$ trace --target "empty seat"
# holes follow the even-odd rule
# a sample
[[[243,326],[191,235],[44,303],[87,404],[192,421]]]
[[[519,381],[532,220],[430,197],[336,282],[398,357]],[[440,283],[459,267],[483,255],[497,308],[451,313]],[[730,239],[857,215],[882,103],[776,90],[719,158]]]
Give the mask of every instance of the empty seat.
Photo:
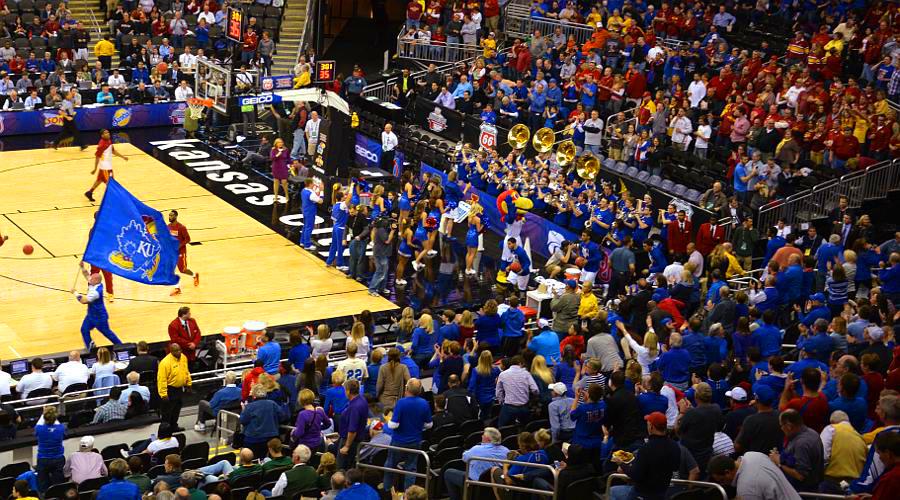
[[[615,165],[616,161],[610,158],[606,158],[602,163],[605,168],[612,170]]]
[[[647,171],[639,171],[636,176],[637,179],[642,182],[646,182],[649,177],[650,177],[650,173]]]
[[[674,187],[674,183],[673,181],[669,179],[664,179],[660,185],[660,188],[665,191],[669,192],[670,190],[671,192]]]
[[[618,172],[623,172],[629,168],[627,164],[624,162],[619,161],[614,164],[614,166],[613,170],[617,171]]]
[[[639,172],[637,168],[632,166],[633,167],[629,167],[624,171],[624,175],[626,175],[630,177],[635,178],[638,176]]]
[[[699,201],[700,195],[699,191],[698,191],[694,189],[689,189],[684,193],[683,197],[687,199],[689,201],[695,202]]]
[[[647,182],[652,185],[660,185],[662,181],[661,177],[657,175],[652,175],[648,180]]]

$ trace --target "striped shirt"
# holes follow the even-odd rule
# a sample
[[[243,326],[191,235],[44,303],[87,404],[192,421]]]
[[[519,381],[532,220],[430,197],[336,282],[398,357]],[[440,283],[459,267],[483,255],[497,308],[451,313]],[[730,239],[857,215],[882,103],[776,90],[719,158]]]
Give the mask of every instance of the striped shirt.
[[[112,420],[124,420],[127,410],[127,405],[122,404],[117,400],[111,400],[106,403],[98,408],[97,408],[95,416],[91,424],[110,422]]]
[[[587,389],[593,384],[598,384],[605,389],[606,388],[607,380],[606,376],[599,372],[593,375],[586,375],[579,380],[575,385],[576,391],[580,389],[584,390],[579,395],[578,399],[579,403],[584,403],[584,395]]]
[[[520,366],[515,365],[500,373],[497,380],[496,393],[497,400],[502,404],[520,406],[527,405],[530,398],[530,394],[538,394],[538,388],[533,376],[526,370]]]
[[[839,281],[834,281],[830,276],[826,280],[826,290],[828,294],[828,304],[844,304],[848,302],[849,285],[849,280]]]

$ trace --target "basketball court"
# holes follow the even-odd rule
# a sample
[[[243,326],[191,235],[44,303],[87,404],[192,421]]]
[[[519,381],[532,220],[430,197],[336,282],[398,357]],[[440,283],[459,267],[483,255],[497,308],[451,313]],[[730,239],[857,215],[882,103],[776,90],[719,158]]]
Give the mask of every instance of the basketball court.
[[[115,178],[138,199],[165,214],[173,208],[179,211],[179,221],[188,227],[193,242],[188,248],[188,267],[201,274],[201,285],[195,288],[190,277],[182,276],[182,295],[171,297],[172,287],[145,285],[114,276],[115,302],[107,304],[111,327],[124,342],[167,340],[167,326],[182,305],[189,305],[204,335],[220,333],[223,326],[238,326],[247,320],[263,320],[273,327],[352,315],[366,309],[376,312],[397,308],[386,299],[369,296],[365,287],[335,269],[327,268],[323,261],[129,143],[114,145],[129,161],[113,158]],[[10,239],[0,249],[0,359],[31,357],[84,348],[79,329],[87,307],[76,302],[70,292],[104,187],[93,193],[97,203],[90,203],[83,194],[91,184],[95,146],[82,151],[75,147],[52,150],[26,150],[0,153],[0,185],[6,187],[0,199],[0,231]],[[26,243],[34,246],[34,253],[26,257],[21,249]],[[96,330],[92,336],[99,345],[109,344]],[[85,279],[79,277],[77,290],[86,291]]]

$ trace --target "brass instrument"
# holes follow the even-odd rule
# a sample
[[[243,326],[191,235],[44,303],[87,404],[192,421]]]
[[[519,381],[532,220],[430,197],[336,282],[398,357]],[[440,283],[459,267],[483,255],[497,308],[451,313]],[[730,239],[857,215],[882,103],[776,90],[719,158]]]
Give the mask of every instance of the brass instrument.
[[[516,150],[524,149],[527,145],[530,137],[530,131],[526,125],[522,124],[517,124],[512,127],[508,133],[508,143]]]
[[[547,126],[537,131],[532,138],[532,143],[535,149],[539,153],[545,153],[551,150],[554,145],[568,142],[572,142],[570,138],[559,140],[556,139],[557,134],[570,137],[574,134],[574,130],[570,128],[557,132]],[[573,142],[571,146],[575,146]]]
[[[578,176],[583,179],[588,180],[594,180],[600,171],[600,163],[599,158],[588,152],[577,158],[575,167]]]
[[[565,140],[560,143],[556,151],[556,159],[559,166],[564,167],[570,164],[576,158],[576,147],[573,141],[569,140]]]

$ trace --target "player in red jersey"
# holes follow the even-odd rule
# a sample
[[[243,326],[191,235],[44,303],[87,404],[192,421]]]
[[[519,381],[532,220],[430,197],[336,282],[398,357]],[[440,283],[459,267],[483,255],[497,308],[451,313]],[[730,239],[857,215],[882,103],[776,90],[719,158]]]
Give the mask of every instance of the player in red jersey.
[[[94,190],[102,183],[108,183],[109,179],[113,177],[112,156],[114,155],[128,161],[127,157],[115,151],[111,138],[111,133],[105,129],[101,131],[101,138],[97,146],[95,157],[95,164],[91,174],[97,176],[95,181],[91,188],[83,194],[91,201],[95,201],[92,195]]]
[[[199,286],[199,273],[195,273],[187,268],[186,247],[191,241],[189,233],[186,227],[177,221],[178,213],[176,210],[170,210],[168,217],[169,221],[168,228],[172,236],[176,237],[179,242],[179,257],[177,265],[178,271],[189,276],[193,276],[194,280],[194,286]],[[171,293],[172,296],[182,293],[179,285]]]

